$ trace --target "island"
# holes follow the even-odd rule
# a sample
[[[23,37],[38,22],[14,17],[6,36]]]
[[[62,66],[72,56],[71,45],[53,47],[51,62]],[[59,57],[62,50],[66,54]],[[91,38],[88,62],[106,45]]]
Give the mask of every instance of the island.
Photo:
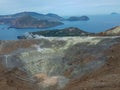
[[[26,15],[28,15],[40,20],[44,20],[53,21],[61,21],[66,20],[64,18],[56,14],[52,13],[45,14],[34,12],[28,12],[24,11],[26,12],[20,12],[15,14],[7,15],[0,15],[0,23],[1,21],[1,20],[8,19],[16,19],[20,17],[22,17]]]
[[[24,16],[19,18],[18,18],[12,22],[10,28],[15,28],[19,29],[26,28],[48,28],[60,25],[64,24],[63,23],[58,21],[53,21],[43,20],[39,20],[31,16],[27,15]]]
[[[89,17],[85,16],[78,17],[74,16],[70,17],[66,20],[71,21],[88,21],[89,19]]]

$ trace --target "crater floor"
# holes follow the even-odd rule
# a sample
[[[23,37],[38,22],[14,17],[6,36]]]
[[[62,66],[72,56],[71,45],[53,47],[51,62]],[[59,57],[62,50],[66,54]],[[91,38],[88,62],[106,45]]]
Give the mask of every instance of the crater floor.
[[[0,41],[0,90],[120,90],[120,62],[119,58],[120,48],[120,37],[90,37],[86,36],[88,37],[52,37],[46,38],[48,37],[43,37],[39,39],[8,41]]]

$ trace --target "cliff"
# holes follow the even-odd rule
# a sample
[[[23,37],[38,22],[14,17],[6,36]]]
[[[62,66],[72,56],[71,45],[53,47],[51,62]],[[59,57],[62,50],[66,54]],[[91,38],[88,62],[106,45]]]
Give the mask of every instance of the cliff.
[[[120,49],[119,51],[120,45],[120,37],[62,37],[64,38],[56,37],[43,37],[39,39],[24,40],[14,41],[0,41],[0,90],[119,90],[120,88],[120,66],[119,57]]]

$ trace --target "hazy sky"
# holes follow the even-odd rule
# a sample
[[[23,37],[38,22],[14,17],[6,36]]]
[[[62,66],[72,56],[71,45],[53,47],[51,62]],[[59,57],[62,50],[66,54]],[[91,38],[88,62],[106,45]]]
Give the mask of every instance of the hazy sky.
[[[42,13],[55,13],[57,14],[66,16],[71,15],[80,15],[97,14],[108,14],[112,12],[116,12],[120,13],[120,0],[0,0],[0,14],[11,14],[19,12],[28,11],[32,11]]]

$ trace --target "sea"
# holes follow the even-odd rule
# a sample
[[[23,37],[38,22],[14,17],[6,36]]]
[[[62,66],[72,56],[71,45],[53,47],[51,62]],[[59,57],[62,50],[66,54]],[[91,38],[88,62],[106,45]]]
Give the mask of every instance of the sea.
[[[120,14],[117,14],[113,15],[89,15],[87,16],[91,19],[88,21],[63,21],[64,25],[62,25],[50,28],[38,29],[22,29],[8,28],[10,26],[6,25],[0,25],[0,40],[17,40],[17,36],[19,36],[23,35],[27,32],[32,32],[44,30],[48,30],[61,29],[71,27],[77,27],[81,29],[82,30],[89,32],[96,33],[101,32],[107,30],[116,26],[120,26]]]

